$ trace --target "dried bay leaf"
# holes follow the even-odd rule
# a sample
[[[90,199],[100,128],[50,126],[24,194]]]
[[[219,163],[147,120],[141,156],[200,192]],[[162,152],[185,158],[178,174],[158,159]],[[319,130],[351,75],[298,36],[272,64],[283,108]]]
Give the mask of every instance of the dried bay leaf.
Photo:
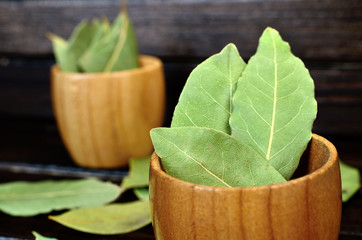
[[[314,83],[302,61],[291,53],[289,44],[283,41],[277,31],[267,27],[260,39],[257,52],[249,61],[243,72],[234,95],[233,104],[233,110],[230,120],[230,126],[234,137],[258,151],[277,170],[288,180],[292,175],[299,163],[300,158],[311,138],[312,125],[316,117],[317,105],[314,95]]]
[[[143,227],[151,223],[150,205],[148,201],[133,201],[135,202],[123,203],[116,203],[98,207],[85,208],[73,210],[67,212],[57,216],[50,216],[49,218],[63,225],[76,230],[89,233],[107,235],[127,233]]]
[[[38,214],[47,213],[53,210],[69,209],[81,207],[96,206],[110,202],[116,199],[119,195],[121,190],[118,186],[111,183],[103,182],[93,179],[83,179],[81,180],[68,180],[54,181],[50,180],[35,182],[24,182],[22,181],[6,183],[0,185],[0,210],[8,214],[15,216],[33,216]]]
[[[360,174],[358,169],[350,166],[346,164],[341,161],[339,161],[341,174],[342,192],[342,201],[345,202],[347,201],[360,189],[361,185],[361,179]]]
[[[245,63],[240,56],[234,44],[228,44],[221,52],[210,57],[193,70],[188,79],[180,96],[179,101],[175,109],[171,127],[179,127],[190,126],[207,127],[222,131],[226,133],[230,134],[229,118],[232,111],[232,96],[235,90],[237,82],[241,75],[245,67]]]
[[[43,236],[40,234],[34,231],[31,233],[35,236],[35,240],[58,240],[55,238],[51,238]]]
[[[161,157],[163,167],[167,173],[179,179],[190,182],[200,184],[211,186],[230,187],[255,186],[284,182],[285,180],[265,159],[250,147],[240,142],[231,136],[223,132],[209,128],[191,127],[175,127],[173,128],[158,128],[151,130],[151,137],[157,154]]]
[[[146,156],[148,157],[140,158],[134,158],[130,159],[129,176],[125,177],[122,182],[121,187],[123,191],[133,188],[144,187],[149,185],[149,174],[150,156]]]

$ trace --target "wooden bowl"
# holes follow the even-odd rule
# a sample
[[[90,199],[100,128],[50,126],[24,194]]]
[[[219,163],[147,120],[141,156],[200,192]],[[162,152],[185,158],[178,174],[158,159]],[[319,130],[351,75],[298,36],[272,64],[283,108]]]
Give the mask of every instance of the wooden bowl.
[[[183,240],[187,239],[208,240],[216,239],[227,240],[338,240],[341,216],[341,186],[338,157],[335,147],[323,137],[313,134],[312,141],[303,157],[297,174],[304,175],[284,183],[257,187],[229,188],[212,187],[189,183],[177,179],[164,172],[159,157],[154,153],[151,158],[150,173],[150,197],[154,231],[157,240]]]
[[[140,68],[131,70],[107,73],[70,73],[62,72],[56,65],[51,68],[51,87],[53,107],[58,127],[65,145],[75,162],[81,166],[95,168],[113,168],[127,165],[129,158],[146,156],[152,152],[153,148],[149,134],[150,129],[161,126],[163,122],[165,103],[165,84],[162,63],[158,58],[147,56],[140,56]]]

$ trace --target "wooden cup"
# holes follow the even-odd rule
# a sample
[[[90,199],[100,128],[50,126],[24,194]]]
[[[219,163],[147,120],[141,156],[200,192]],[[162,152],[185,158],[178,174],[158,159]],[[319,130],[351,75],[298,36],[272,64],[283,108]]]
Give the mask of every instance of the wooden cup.
[[[158,58],[147,56],[140,56],[140,68],[131,70],[107,73],[70,73],[62,72],[56,65],[51,68],[51,87],[53,107],[59,130],[64,143],[76,163],[81,166],[95,168],[113,168],[127,165],[129,157],[142,157],[151,153],[153,149],[149,134],[150,129],[161,126],[163,122],[165,103],[165,84],[162,63]]]
[[[313,134],[312,140],[302,159],[296,174],[296,178],[284,183],[257,187],[231,188],[212,187],[189,183],[177,179],[164,172],[159,157],[154,153],[151,158],[150,173],[150,197],[154,231],[157,240],[183,240],[187,239],[208,240],[216,239],[225,240],[338,240],[341,216],[341,187],[338,157],[335,147],[323,137]]]

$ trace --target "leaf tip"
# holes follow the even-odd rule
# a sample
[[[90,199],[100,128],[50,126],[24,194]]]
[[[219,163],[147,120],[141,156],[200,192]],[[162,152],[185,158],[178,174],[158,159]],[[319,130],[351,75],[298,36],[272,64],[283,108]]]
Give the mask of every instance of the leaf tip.
[[[46,32],[45,35],[49,40],[53,41],[59,38],[60,38],[60,37],[51,32]]]
[[[280,34],[279,33],[276,29],[272,28],[274,27],[267,26],[265,30],[264,29],[264,33],[267,32]]]
[[[225,52],[238,52],[238,50],[235,44],[233,43],[228,43],[221,51],[219,54],[221,54]]]

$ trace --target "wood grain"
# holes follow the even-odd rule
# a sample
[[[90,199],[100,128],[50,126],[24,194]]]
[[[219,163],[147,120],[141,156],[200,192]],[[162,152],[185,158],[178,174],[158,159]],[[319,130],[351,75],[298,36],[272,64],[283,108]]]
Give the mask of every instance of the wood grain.
[[[211,187],[188,183],[171,177],[163,171],[160,160],[156,154],[152,154],[150,173],[150,192],[151,208],[153,215],[153,225],[156,239],[161,240],[165,239],[170,240],[188,239],[209,240],[213,239],[264,240],[284,240],[288,239],[299,240],[338,240],[341,215],[341,191],[338,158],[337,152],[333,145],[325,139],[314,134],[309,150],[301,164],[301,172],[305,171],[306,175],[284,183],[259,187],[237,188],[225,188]]]
[[[153,149],[149,135],[150,128],[161,126],[163,122],[165,101],[165,87],[162,64],[160,60],[154,57],[142,56],[140,60],[141,68],[134,70],[106,73],[89,74],[69,73],[61,72],[55,65],[52,69],[52,96],[55,115],[62,138],[73,159],[81,166],[104,168],[126,166],[130,157],[142,157],[150,154]]]
[[[282,0],[228,0],[224,1],[212,0],[205,1],[199,0],[178,1],[174,0],[163,1],[155,0],[134,0],[129,2],[129,12],[134,23],[139,42],[141,53],[158,56],[193,56],[204,57],[220,51],[227,43],[232,42],[236,43],[243,57],[247,58],[255,53],[258,39],[265,27],[271,26],[279,30],[284,39],[292,43],[292,51],[298,56],[304,59],[351,61],[362,61],[362,55],[362,2],[358,0],[325,0],[321,1],[307,0],[296,0],[292,1]],[[62,1],[48,0],[40,1],[0,1],[0,53],[25,54],[51,54],[51,44],[45,36],[46,32],[51,31],[63,37],[68,38],[75,25],[83,19],[106,16],[113,19],[119,11],[120,6],[119,1],[110,0],[98,1],[81,0],[73,1]]]

